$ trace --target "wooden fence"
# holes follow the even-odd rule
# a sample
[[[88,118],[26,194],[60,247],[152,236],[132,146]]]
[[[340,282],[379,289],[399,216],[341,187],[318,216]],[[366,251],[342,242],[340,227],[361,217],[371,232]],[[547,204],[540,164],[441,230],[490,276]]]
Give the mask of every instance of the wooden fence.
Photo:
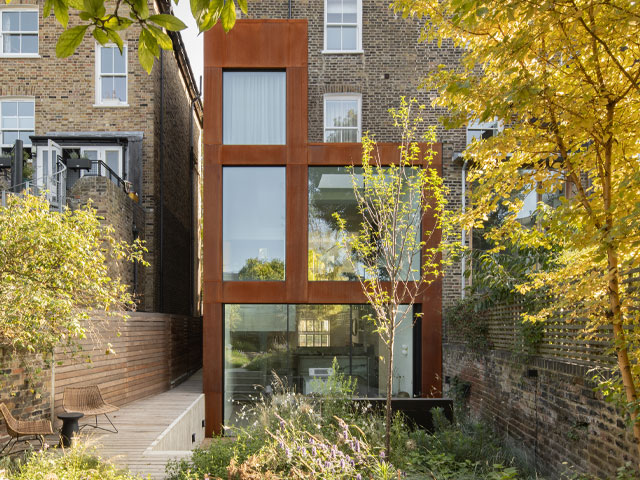
[[[107,402],[117,405],[122,405],[147,396],[167,390],[202,367],[202,319],[176,315],[149,313],[134,313],[126,322],[115,325],[111,322],[105,322],[105,326],[93,335],[82,341],[83,353],[73,357],[59,356],[53,373],[55,406],[56,413],[61,409],[64,387],[99,384]],[[111,344],[114,353],[106,353],[106,344]],[[87,363],[87,353],[91,361]]]
[[[545,322],[542,326],[542,338],[537,347],[537,355],[547,358],[587,365],[607,365],[615,362],[615,356],[606,350],[611,346],[612,326],[601,327],[596,338],[585,336],[584,332],[585,322],[575,322],[569,323],[560,318]],[[525,312],[525,307],[521,304],[499,304],[479,314],[487,327],[488,348],[520,352],[525,351],[523,328],[521,314]],[[630,271],[623,281],[627,288],[640,292],[640,268]],[[455,332],[449,332],[449,339],[454,342],[465,341]],[[640,308],[640,295],[638,295],[638,308]]]

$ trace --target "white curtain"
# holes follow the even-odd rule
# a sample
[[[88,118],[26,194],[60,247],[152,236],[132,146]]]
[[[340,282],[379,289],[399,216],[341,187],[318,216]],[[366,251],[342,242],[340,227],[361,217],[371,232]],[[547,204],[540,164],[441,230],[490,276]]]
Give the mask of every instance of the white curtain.
[[[223,143],[238,145],[284,145],[286,141],[286,72],[259,71],[239,72],[228,71],[223,73]]]

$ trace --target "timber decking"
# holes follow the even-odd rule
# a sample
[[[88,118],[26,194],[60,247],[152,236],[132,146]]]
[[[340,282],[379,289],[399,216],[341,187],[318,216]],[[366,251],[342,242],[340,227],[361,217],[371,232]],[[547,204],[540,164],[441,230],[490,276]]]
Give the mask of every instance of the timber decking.
[[[154,480],[164,480],[165,465],[169,460],[183,456],[184,452],[157,452],[149,453],[145,451],[161,433],[202,394],[202,375],[200,370],[179,386],[171,390],[125,405],[110,416],[120,433],[109,433],[87,427],[82,430],[82,437],[97,448],[98,454],[103,458],[144,477],[148,475]],[[107,420],[98,416],[99,426]],[[84,423],[92,422],[94,417],[90,417]]]

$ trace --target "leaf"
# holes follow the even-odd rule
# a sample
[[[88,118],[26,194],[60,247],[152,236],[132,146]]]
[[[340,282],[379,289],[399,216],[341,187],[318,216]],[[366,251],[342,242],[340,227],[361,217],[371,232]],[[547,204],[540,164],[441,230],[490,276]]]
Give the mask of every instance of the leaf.
[[[209,4],[210,3],[206,0],[190,0],[190,6],[193,17],[197,20],[202,16],[202,12],[206,9]]]
[[[121,54],[123,53],[123,42],[120,36],[116,31],[109,29],[105,31],[107,35],[110,40],[117,45]]]
[[[60,58],[65,58],[73,54],[84,38],[85,33],[89,26],[90,25],[81,25],[79,26],[73,27],[63,32],[59,38],[56,47],[56,55]]]
[[[154,36],[150,33],[148,29],[143,28],[140,35],[140,43],[144,44],[147,50],[148,50],[152,53],[154,57],[158,57],[160,53],[160,49],[157,41]]]
[[[227,0],[224,5],[221,15],[221,20],[223,28],[228,32],[234,25],[236,20],[236,16],[235,3],[233,0]]]
[[[64,0],[53,0],[54,12],[56,18],[61,25],[66,29],[68,25],[69,16],[68,13],[68,7]]]
[[[185,24],[179,19],[173,15],[160,14],[150,16],[148,20],[153,22],[168,30],[173,31],[179,31],[187,28]]]
[[[248,14],[248,7],[247,0],[238,0],[238,4],[241,10],[245,15]]]
[[[47,18],[50,16],[52,8],[53,8],[53,0],[45,0],[44,6],[43,9],[43,18]]]
[[[95,39],[102,45],[104,45],[108,43],[109,39],[108,35],[101,28],[95,27],[92,33],[92,34]]]
[[[133,23],[131,20],[125,17],[112,17],[104,22],[103,26],[116,31],[125,29],[132,25]]]
[[[150,74],[152,69],[155,58],[154,56],[143,41],[140,41],[138,47],[138,55],[140,63],[147,73]]]
[[[148,7],[147,0],[131,0],[131,5],[136,14],[138,19],[147,19],[149,16],[149,11]]]
[[[164,32],[160,29],[152,25],[147,24],[147,28],[153,35],[162,49],[167,50],[173,50],[173,44],[171,38]]]
[[[102,17],[105,13],[104,0],[83,0],[84,11],[89,13],[95,17]]]

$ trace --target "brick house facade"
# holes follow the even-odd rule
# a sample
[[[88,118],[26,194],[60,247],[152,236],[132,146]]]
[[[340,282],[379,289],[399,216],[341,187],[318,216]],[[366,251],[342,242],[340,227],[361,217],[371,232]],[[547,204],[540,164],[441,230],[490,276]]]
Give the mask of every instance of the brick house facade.
[[[91,197],[98,212],[107,214],[106,222],[113,224],[119,236],[128,242],[138,235],[146,241],[148,266],[137,269],[134,288],[140,297],[140,310],[199,315],[198,218],[199,206],[200,138],[202,123],[202,105],[180,34],[170,33],[174,43],[174,51],[163,51],[150,76],[139,65],[137,54],[138,31],[134,28],[121,33],[126,46],[125,77],[125,102],[101,101],[108,95],[100,94],[101,80],[116,82],[117,67],[101,67],[100,48],[89,33],[72,57],[60,59],[55,56],[56,40],[63,31],[52,15],[45,20],[42,15],[43,2],[17,0],[8,5],[0,5],[0,15],[4,15],[4,31],[0,29],[0,38],[4,38],[4,47],[0,49],[0,102],[7,103],[5,126],[13,126],[9,117],[16,101],[25,101],[30,111],[31,132],[21,132],[27,146],[27,133],[35,134],[33,144],[45,148],[50,138],[62,147],[64,162],[69,152],[93,155],[113,167],[116,161],[118,175],[138,197],[137,201],[129,197],[123,188],[113,188],[106,177],[81,178],[78,170],[67,170],[68,204],[74,206],[85,203]],[[149,7],[158,12],[169,12],[171,2],[161,2]],[[129,283],[134,284],[133,267],[124,277]],[[11,32],[22,28],[20,43]],[[34,17],[18,16],[16,12],[34,12]],[[113,93],[120,94],[121,87],[112,82]],[[33,176],[43,175],[40,169]]]

